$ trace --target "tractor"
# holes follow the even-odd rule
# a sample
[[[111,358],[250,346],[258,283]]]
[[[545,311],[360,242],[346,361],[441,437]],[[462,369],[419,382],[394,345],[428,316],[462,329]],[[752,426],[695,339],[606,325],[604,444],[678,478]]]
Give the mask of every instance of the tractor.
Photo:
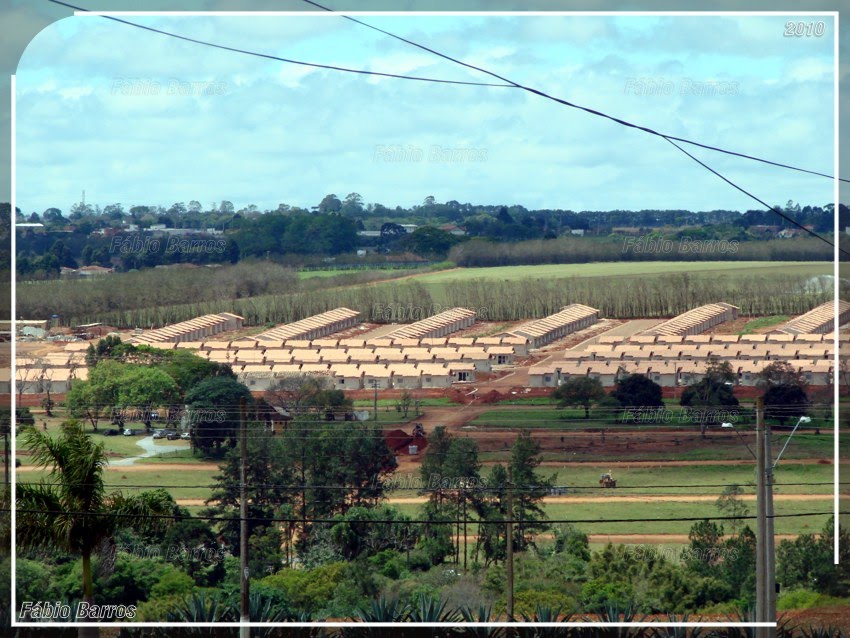
[[[614,479],[610,470],[608,473],[604,473],[600,475],[599,483],[602,487],[607,488],[616,488],[616,479]]]

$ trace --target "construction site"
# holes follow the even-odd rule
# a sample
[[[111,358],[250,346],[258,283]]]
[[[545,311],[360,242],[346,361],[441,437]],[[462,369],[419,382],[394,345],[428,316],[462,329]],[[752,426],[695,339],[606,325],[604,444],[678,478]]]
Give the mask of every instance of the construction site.
[[[436,396],[474,386],[474,394],[483,395],[492,390],[540,394],[574,377],[593,377],[611,389],[624,374],[644,374],[668,392],[699,381],[709,360],[728,361],[736,375],[736,389],[743,394],[756,383],[758,373],[771,362],[784,361],[799,369],[809,386],[824,387],[834,383],[836,373],[834,361],[835,335],[833,303],[827,303],[762,333],[740,334],[723,332],[723,327],[738,318],[738,309],[723,302],[702,306],[667,320],[612,321],[600,318],[598,310],[574,303],[545,318],[524,322],[492,333],[492,325],[477,321],[473,311],[457,307],[407,325],[361,324],[357,310],[340,308],[253,334],[243,326],[242,318],[232,314],[209,315],[153,330],[115,333],[130,343],[164,349],[187,349],[204,358],[229,365],[253,393],[262,393],[287,376],[307,374],[329,376],[335,388],[356,394],[367,390],[420,392],[424,396]],[[21,395],[63,395],[75,381],[88,378],[85,354],[92,340],[21,343],[16,364],[17,392]],[[839,327],[850,321],[850,303],[839,301]],[[838,342],[847,343],[850,334],[838,332]]]

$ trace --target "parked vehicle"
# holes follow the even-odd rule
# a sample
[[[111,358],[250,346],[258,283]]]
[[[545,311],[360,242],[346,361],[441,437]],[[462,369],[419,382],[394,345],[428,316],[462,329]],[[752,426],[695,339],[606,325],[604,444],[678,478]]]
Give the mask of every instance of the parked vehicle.
[[[189,432],[183,432],[182,434],[181,432],[180,439],[183,440],[191,440],[191,436]]]

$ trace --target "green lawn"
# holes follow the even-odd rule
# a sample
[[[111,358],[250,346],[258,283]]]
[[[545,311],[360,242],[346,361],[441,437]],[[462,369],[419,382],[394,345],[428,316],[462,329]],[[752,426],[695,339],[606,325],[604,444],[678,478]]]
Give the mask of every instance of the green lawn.
[[[723,488],[708,486],[737,484],[743,486],[755,483],[755,460],[752,465],[701,465],[697,467],[661,465],[654,467],[614,468],[613,473],[619,488],[601,489],[598,485],[599,474],[612,470],[602,462],[580,467],[559,467],[544,466],[538,470],[548,477],[554,475],[555,484],[573,488],[576,495],[591,495],[618,496],[634,494],[719,494]],[[779,465],[776,470],[776,493],[832,493],[833,465],[816,464],[796,464]],[[823,485],[783,485],[781,484],[826,483]],[[681,488],[661,487],[672,486],[686,486]]]
[[[145,450],[137,444],[146,435],[130,436],[122,436],[124,435],[110,436],[94,435],[96,442],[102,442],[107,453],[128,457],[138,456],[146,452]],[[186,446],[188,442],[179,440],[169,441],[166,439],[157,439],[155,442],[156,446],[165,449]]]
[[[102,427],[98,432],[89,431],[96,443],[102,443],[107,454],[111,458],[123,457],[122,458],[138,456],[145,453],[144,449],[137,444],[146,435],[130,436],[117,435],[113,436],[106,436],[101,433],[109,428]],[[187,441],[169,441],[165,439],[159,439],[155,441],[158,448],[165,450],[172,448],[178,448],[186,445]],[[29,455],[19,453],[18,457],[23,465],[30,465],[31,463]],[[52,435],[58,433],[58,427],[51,427],[48,431]],[[19,439],[18,446],[19,451],[23,446]],[[172,452],[164,452],[168,455]]]
[[[545,510],[549,520],[570,522],[587,534],[687,534],[696,521],[656,521],[639,519],[709,518],[721,515],[713,504],[708,502],[682,502],[659,501],[653,502],[583,503],[566,504],[560,503],[545,503]],[[775,501],[775,512],[778,517],[775,522],[776,534],[795,534],[820,532],[829,517],[832,506],[831,501]],[[416,516],[419,505],[403,504],[398,506],[406,514]],[[819,513],[815,515],[783,518],[784,514],[800,514]],[[755,502],[748,502],[750,516],[755,516]],[[748,522],[751,528],[755,529],[755,518]],[[470,534],[475,534],[475,527],[471,525]],[[632,522],[608,522],[625,519]],[[728,530],[728,522],[723,526]]]
[[[120,468],[114,466],[105,473],[105,482],[107,491],[121,490],[129,493],[152,489],[163,485],[175,499],[186,498],[208,498],[210,494],[209,486],[213,483],[213,477],[218,474],[218,470],[204,470],[200,469],[189,471],[161,471],[152,465],[150,471],[129,471],[125,472]],[[18,482],[36,482],[48,475],[44,471],[33,471],[19,474],[17,478]]]
[[[302,280],[313,278],[327,278],[344,275],[356,274],[366,272],[384,272],[388,274],[388,277],[393,277],[398,273],[414,269],[404,268],[385,268],[366,267],[362,268],[338,269],[308,270],[304,270],[298,271],[298,278]]]
[[[216,459],[210,459],[204,458],[201,454],[196,455],[190,450],[177,450],[170,452],[166,452],[154,457],[149,457],[137,460],[135,464],[151,464],[174,463],[187,464],[185,463],[198,464],[216,462]]]
[[[461,268],[418,275],[414,278],[417,282],[428,284],[481,279],[509,280],[532,279],[553,279],[569,277],[641,276],[645,275],[686,272],[714,276],[721,271],[724,276],[745,275],[801,274],[814,276],[833,273],[832,262],[810,262],[720,261],[690,262],[647,262],[604,262],[584,264],[554,264],[473,268]]]
[[[337,270],[330,269],[328,270],[320,270],[298,271],[298,279],[321,278],[326,278],[340,275],[349,274],[353,272],[359,272],[357,271],[348,269],[348,270],[337,269]]]
[[[661,465],[655,467],[611,468],[601,462],[579,467],[541,466],[537,471],[544,476],[553,478],[553,485],[566,487],[568,496],[612,497],[671,494],[714,495],[720,494],[726,485],[736,484],[742,487],[745,493],[754,493],[755,465],[703,465],[697,467]],[[781,465],[776,469],[775,494],[833,494],[833,466],[818,464],[801,465]],[[619,487],[611,489],[601,488],[598,483],[600,473],[612,471]],[[418,494],[418,489],[398,489],[387,493],[391,497],[410,497]],[[415,487],[417,475],[399,474],[394,477],[399,483]],[[480,472],[485,481],[491,470],[486,464]]]
[[[788,321],[790,317],[786,315],[776,315],[772,316],[761,317],[748,322],[738,334],[748,334],[756,330],[783,323]]]

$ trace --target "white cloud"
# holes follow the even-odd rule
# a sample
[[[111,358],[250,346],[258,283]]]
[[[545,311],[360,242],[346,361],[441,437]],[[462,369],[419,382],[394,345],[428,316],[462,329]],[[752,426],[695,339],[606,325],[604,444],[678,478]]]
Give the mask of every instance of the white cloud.
[[[18,75],[18,195],[23,209],[68,208],[84,187],[91,201],[133,203],[227,200],[273,208],[280,202],[314,206],[327,192],[359,192],[368,200],[389,205],[419,203],[426,194],[465,201],[573,208],[642,208],[653,206],[707,209],[751,204],[661,140],[515,89],[446,86],[399,80],[378,80],[279,63],[202,47],[88,17],[72,28],[47,28],[28,48]],[[629,23],[602,19],[546,21],[518,18],[381,19],[381,25],[559,96],[670,133],[821,170],[831,156],[831,60],[824,46],[778,47],[768,55],[758,50],[772,36],[769,23],[743,28],[735,19],[700,29],[698,19],[679,24],[670,19]],[[481,80],[486,77],[363,29],[335,19],[204,19],[151,19],[151,24],[210,40],[290,57],[396,73]],[[705,159],[739,175],[770,200],[821,203],[833,187],[825,180],[787,181],[788,174],[705,153]],[[740,81],[736,95],[634,95],[625,88],[629,77],[666,77],[678,87],[686,79]],[[376,145],[478,149],[487,149],[484,162],[376,162]]]

